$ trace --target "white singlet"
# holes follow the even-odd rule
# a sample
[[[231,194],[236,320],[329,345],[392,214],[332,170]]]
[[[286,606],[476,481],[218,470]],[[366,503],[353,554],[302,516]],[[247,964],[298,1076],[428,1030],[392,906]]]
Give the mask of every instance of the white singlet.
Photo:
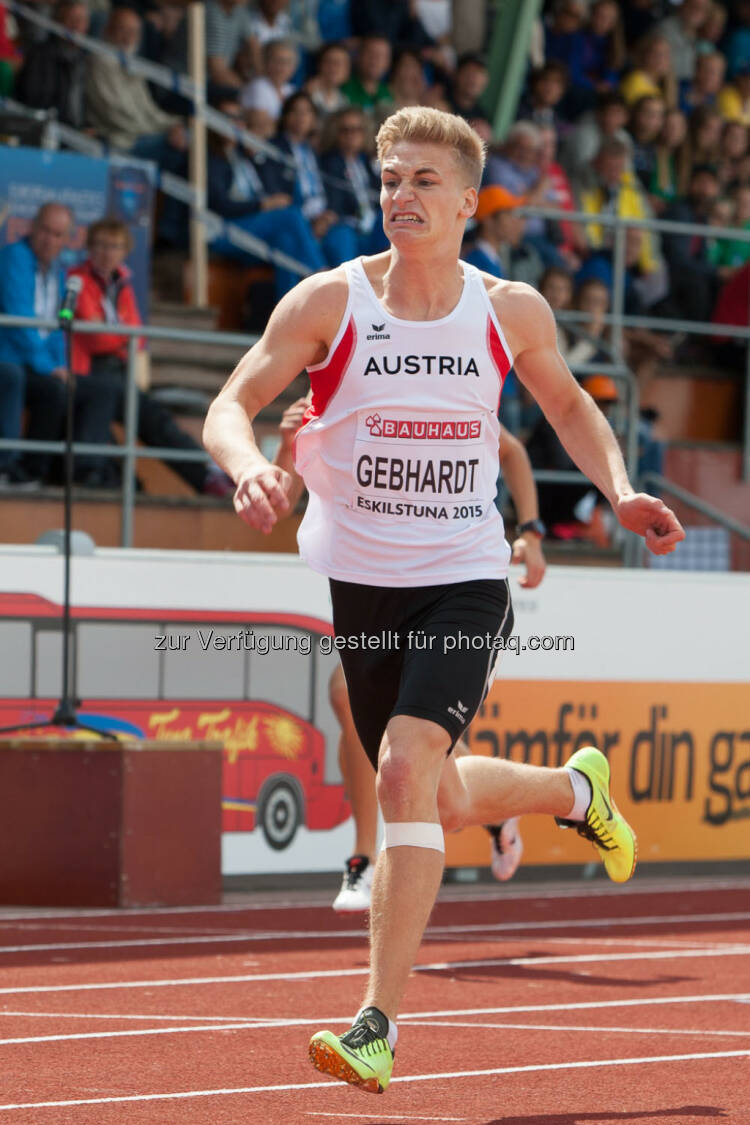
[[[358,259],[344,264],[350,293],[341,324],[324,363],[308,368],[313,398],[295,442],[295,464],[311,495],[298,535],[300,554],[311,568],[341,581],[392,587],[434,585],[476,579],[502,579],[507,575],[510,549],[505,540],[502,518],[494,503],[499,466],[497,409],[503,380],[513,362],[479,271],[463,261],[464,285],[458,304],[448,315],[434,321],[409,321],[392,316],[382,307]]]

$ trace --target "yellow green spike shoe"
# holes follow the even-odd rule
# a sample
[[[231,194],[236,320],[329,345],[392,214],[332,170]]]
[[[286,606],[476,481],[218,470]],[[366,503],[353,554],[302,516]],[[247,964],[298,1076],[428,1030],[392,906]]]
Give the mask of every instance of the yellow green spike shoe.
[[[318,1071],[372,1093],[383,1093],[390,1082],[393,1064],[393,1053],[387,1041],[388,1020],[378,1008],[369,1007],[361,1012],[352,1028],[340,1037],[325,1029],[312,1036],[309,1047],[310,1060]]]
[[[637,840],[634,832],[619,812],[610,794],[610,772],[607,758],[596,748],[592,746],[582,748],[575,752],[566,763],[566,768],[572,768],[583,774],[589,781],[592,791],[592,798],[583,822],[555,818],[561,827],[574,827],[581,836],[592,842],[599,852],[608,875],[614,882],[625,882],[630,879],[635,869],[637,857]]]

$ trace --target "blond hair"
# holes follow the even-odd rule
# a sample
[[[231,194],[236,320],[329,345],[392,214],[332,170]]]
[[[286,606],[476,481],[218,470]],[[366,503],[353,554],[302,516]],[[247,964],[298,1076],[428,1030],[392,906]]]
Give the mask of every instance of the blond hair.
[[[486,155],[485,144],[464,118],[434,108],[422,106],[410,106],[399,110],[384,121],[377,134],[376,141],[378,159],[382,164],[389,150],[396,144],[402,141],[430,143],[452,149],[460,170],[465,174],[469,185],[478,189],[481,181]]]

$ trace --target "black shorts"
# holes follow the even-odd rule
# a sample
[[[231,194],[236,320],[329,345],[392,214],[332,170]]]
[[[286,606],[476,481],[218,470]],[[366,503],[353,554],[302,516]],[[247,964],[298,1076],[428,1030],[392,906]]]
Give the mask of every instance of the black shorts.
[[[514,624],[508,580],[478,580],[434,586],[387,588],[330,580],[333,622],[346,681],[354,723],[368,757],[376,768],[381,741],[390,717],[401,714],[431,720],[448,731],[452,747],[470,723],[488,691],[497,657]]]

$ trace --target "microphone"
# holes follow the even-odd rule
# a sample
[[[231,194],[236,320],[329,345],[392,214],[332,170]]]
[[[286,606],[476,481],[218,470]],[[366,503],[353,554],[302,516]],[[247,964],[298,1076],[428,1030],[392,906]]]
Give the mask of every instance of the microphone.
[[[81,291],[83,284],[81,277],[77,275],[72,275],[67,278],[65,290],[58,314],[58,319],[61,324],[69,324],[73,319],[78,297]]]

